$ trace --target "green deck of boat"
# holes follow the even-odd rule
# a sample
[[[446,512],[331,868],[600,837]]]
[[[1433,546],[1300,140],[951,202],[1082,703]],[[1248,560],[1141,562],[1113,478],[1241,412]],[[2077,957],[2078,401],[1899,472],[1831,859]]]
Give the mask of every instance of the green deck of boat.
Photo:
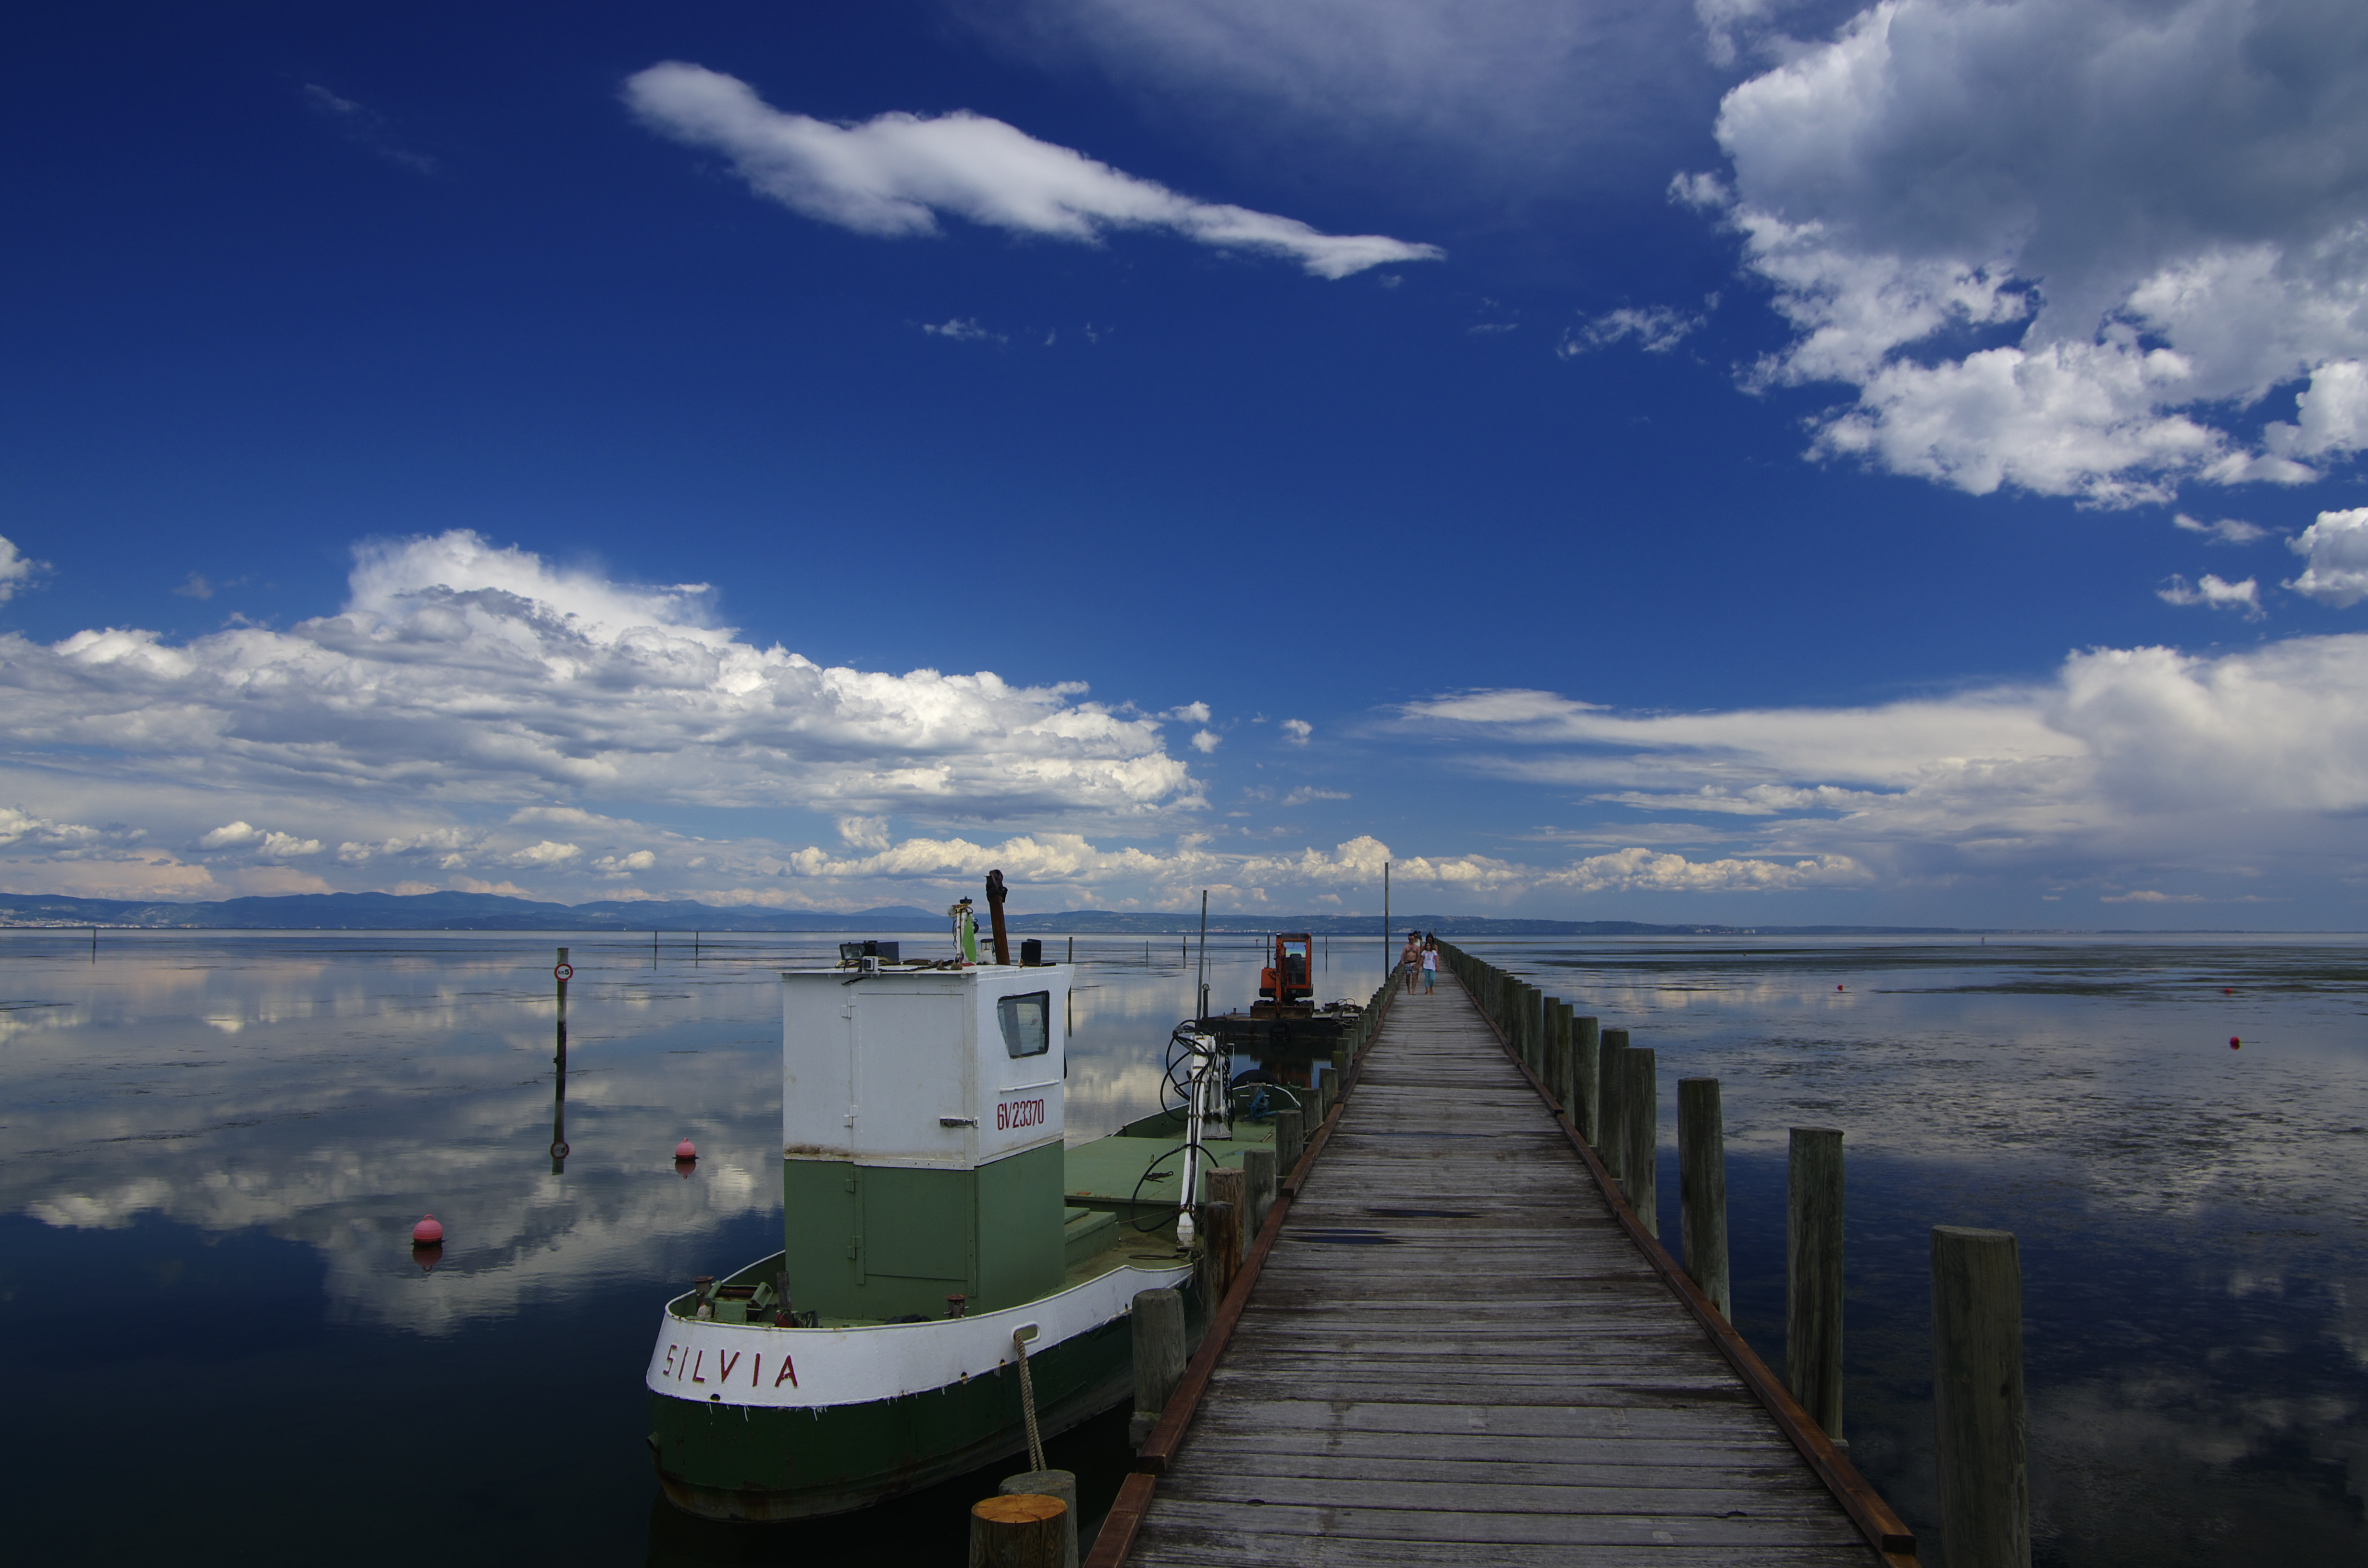
[[[1065,1201],[1070,1206],[1149,1220],[1152,1213],[1163,1211],[1172,1221],[1184,1158],[1180,1152],[1182,1131],[1153,1130],[1163,1119],[1154,1118],[1132,1125],[1119,1135],[1073,1146],[1065,1150]],[[1203,1145],[1211,1158],[1203,1163],[1239,1168],[1245,1148],[1274,1146],[1273,1124],[1236,1120],[1230,1139],[1206,1139]],[[1145,1182],[1145,1171],[1156,1161],[1161,1176]]]

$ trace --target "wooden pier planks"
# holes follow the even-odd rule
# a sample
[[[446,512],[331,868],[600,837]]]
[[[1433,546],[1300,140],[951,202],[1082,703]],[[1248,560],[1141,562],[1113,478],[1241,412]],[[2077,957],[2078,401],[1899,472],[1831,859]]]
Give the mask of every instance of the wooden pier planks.
[[[1505,1563],[1866,1565],[1883,1561],[1620,1224],[1565,1133],[1462,990],[1451,982],[1430,996],[1397,996],[1323,1151],[1304,1179],[1178,1445],[1141,1508],[1126,1562],[1139,1565]]]

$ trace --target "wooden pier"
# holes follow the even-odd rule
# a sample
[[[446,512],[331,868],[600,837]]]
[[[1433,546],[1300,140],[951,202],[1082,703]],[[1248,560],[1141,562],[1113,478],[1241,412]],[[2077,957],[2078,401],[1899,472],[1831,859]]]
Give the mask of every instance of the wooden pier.
[[[1353,1071],[1351,1091],[1311,1142],[1095,1542],[1090,1565],[1565,1564],[1914,1565],[1914,1539],[1640,1224],[1590,1150],[1486,1012],[1443,971],[1435,995],[1398,994]]]

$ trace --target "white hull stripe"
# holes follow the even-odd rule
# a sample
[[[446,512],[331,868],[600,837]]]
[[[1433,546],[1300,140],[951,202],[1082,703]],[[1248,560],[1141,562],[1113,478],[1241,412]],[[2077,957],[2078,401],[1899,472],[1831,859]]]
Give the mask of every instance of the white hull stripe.
[[[801,1330],[683,1319],[666,1312],[644,1382],[652,1392],[681,1399],[734,1405],[812,1408],[867,1403],[934,1390],[993,1372],[1014,1360],[1013,1331],[1032,1322],[1041,1329],[1029,1352],[1035,1356],[1128,1312],[1135,1292],[1174,1285],[1190,1276],[1189,1267],[1149,1268],[1128,1265],[1061,1293],[1004,1311],[929,1323]]]

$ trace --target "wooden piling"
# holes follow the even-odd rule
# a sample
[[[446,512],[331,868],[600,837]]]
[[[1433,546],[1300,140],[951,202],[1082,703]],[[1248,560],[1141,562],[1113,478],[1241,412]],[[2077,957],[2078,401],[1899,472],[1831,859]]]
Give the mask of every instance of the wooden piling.
[[[1549,1089],[1557,1109],[1565,1120],[1570,1119],[1572,1096],[1571,1078],[1571,1050],[1574,1027],[1574,1007],[1568,1001],[1557,1001],[1550,1035],[1551,1046],[1548,1074]]]
[[[1228,1269],[1227,1280],[1245,1255],[1249,1233],[1247,1221],[1248,1212],[1247,1174],[1241,1166],[1220,1166],[1206,1173],[1203,1177],[1202,1192],[1204,1200],[1229,1205],[1235,1214],[1234,1256]]]
[[[1722,1316],[1732,1319],[1724,1158],[1723,1120],[1719,1084],[1714,1077],[1680,1078],[1678,1085],[1678,1125],[1682,1248],[1685,1269]]]
[[[1572,1018],[1570,1119],[1579,1137],[1588,1145],[1600,1148],[1601,1089],[1600,1066],[1601,1032],[1599,1019],[1589,1015]]]
[[[1786,1381],[1794,1399],[1829,1437],[1842,1440],[1843,1273],[1844,1165],[1841,1131],[1823,1128],[1792,1128],[1788,1174],[1787,1327]]]
[[[1657,1076],[1655,1051],[1633,1047],[1622,1052],[1622,1077],[1623,1158],[1620,1185],[1644,1230],[1657,1239]]]
[[[1622,1178],[1624,1167],[1626,1124],[1622,1111],[1625,1097],[1624,1071],[1621,1061],[1629,1047],[1629,1031],[1622,1028],[1605,1028],[1600,1031],[1599,1060],[1600,1134],[1595,1146],[1609,1173],[1616,1182]]]
[[[1136,1292],[1132,1304],[1132,1347],[1135,1396],[1130,1428],[1130,1446],[1139,1449],[1157,1421],[1188,1362],[1183,1299],[1174,1289],[1156,1289]]]
[[[1063,1521],[1064,1548],[1061,1561],[1064,1568],[1077,1568],[1076,1515],[1076,1477],[1071,1471],[1047,1470],[1025,1472],[1004,1479],[998,1485],[999,1495],[1028,1495],[1050,1497],[1061,1502],[1065,1511]]]
[[[1300,1109],[1285,1109],[1277,1112],[1274,1119],[1274,1145],[1280,1174],[1287,1176],[1298,1165],[1304,1150],[1306,1112]]]
[[[996,1495],[975,1504],[972,1509],[968,1568],[1063,1568],[1066,1540],[1072,1528],[1066,1521],[1071,1510],[1058,1498],[1038,1494]]]
[[[1548,998],[1542,989],[1533,985],[1529,987],[1525,999],[1525,1032],[1527,1043],[1527,1061],[1531,1072],[1543,1077],[1545,1065],[1545,1021],[1549,1014]]]
[[[1930,1233],[1935,1432],[1942,1541],[1949,1568],[2030,1568],[2028,1464],[2019,1258],[2015,1236],[2001,1231],[1937,1225]]]
[[[1247,1210],[1245,1226],[1246,1236],[1253,1240],[1261,1229],[1278,1192],[1278,1163],[1276,1150],[1254,1146],[1243,1150],[1242,1165],[1247,1194]]]
[[[1201,1205],[1197,1236],[1202,1251],[1197,1268],[1203,1290],[1203,1311],[1213,1313],[1228,1290],[1238,1269],[1243,1249],[1239,1210],[1233,1202],[1211,1199]]]

